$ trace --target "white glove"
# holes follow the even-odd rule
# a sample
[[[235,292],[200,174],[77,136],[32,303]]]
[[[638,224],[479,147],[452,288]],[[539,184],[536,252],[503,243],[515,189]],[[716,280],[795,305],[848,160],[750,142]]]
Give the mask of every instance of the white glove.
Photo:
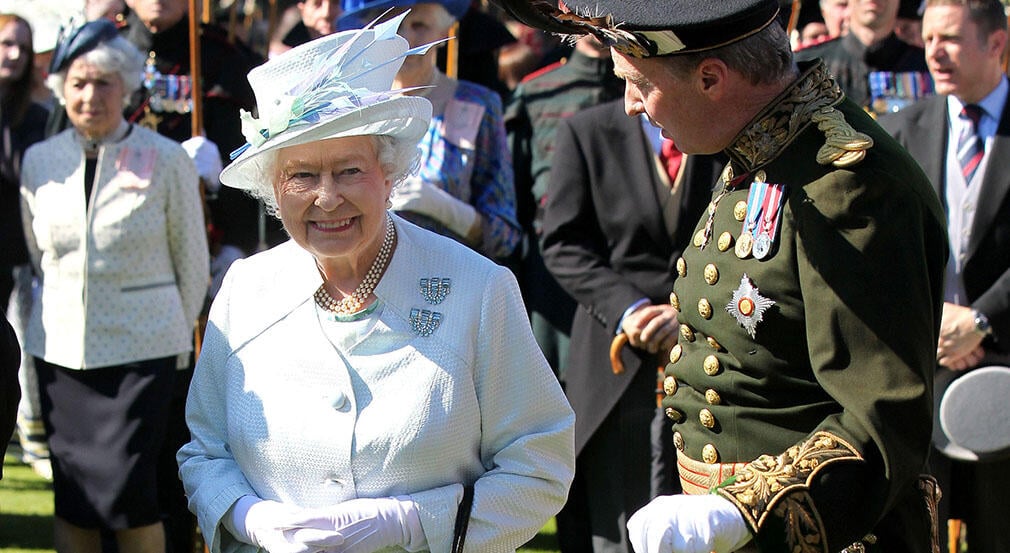
[[[239,540],[262,548],[271,553],[315,553],[319,548],[303,542],[294,535],[299,528],[294,522],[303,510],[290,505],[270,500],[263,500],[250,494],[239,499],[230,510],[230,517],[226,515],[223,521],[224,526]]]
[[[217,192],[220,187],[219,176],[222,170],[222,165],[219,148],[215,143],[202,136],[196,136],[182,142],[181,145],[195,164],[198,174],[204,181],[209,192]]]
[[[301,515],[291,522],[300,528],[292,534],[298,540],[319,550],[343,553],[370,553],[392,546],[400,546],[409,551],[420,551],[427,548],[427,543],[415,503],[406,496],[394,498],[360,498],[347,501],[330,507],[304,510]],[[334,532],[339,538],[333,538]]]
[[[627,524],[630,539],[635,553],[728,553],[742,548],[752,537],[740,511],[728,500],[716,495],[671,495],[658,497],[632,515]]]
[[[416,177],[410,177],[393,190],[390,200],[394,211],[411,211],[431,217],[459,236],[465,238],[469,236],[473,227],[476,223],[479,215],[474,207],[454,197],[437,186]]]

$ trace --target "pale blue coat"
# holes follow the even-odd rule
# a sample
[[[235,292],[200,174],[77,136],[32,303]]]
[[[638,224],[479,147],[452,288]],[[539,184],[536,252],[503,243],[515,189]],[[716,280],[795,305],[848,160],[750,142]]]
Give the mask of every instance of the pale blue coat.
[[[254,550],[234,539],[220,522],[236,499],[247,494],[307,507],[331,505],[357,497],[383,497],[407,494],[418,504],[421,521],[431,552],[449,552],[455,515],[464,482],[475,482],[475,499],[466,543],[468,551],[511,552],[530,539],[563,504],[574,472],[573,413],[533,338],[517,284],[510,272],[451,240],[426,231],[394,216],[399,241],[387,270],[374,292],[381,303],[373,324],[355,344],[338,348],[324,334],[312,295],[322,282],[312,257],[292,241],[233,265],[215,302],[188,400],[187,419],[193,438],[177,455],[186,491],[212,552]],[[419,291],[420,278],[451,278],[451,289],[444,301],[434,306]],[[420,336],[411,326],[411,309],[441,312],[441,323],[429,337]]]

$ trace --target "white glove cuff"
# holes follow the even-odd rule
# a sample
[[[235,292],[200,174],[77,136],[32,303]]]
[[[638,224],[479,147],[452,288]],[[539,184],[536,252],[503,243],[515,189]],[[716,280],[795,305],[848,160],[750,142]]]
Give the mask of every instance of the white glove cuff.
[[[403,540],[402,544],[405,549],[410,552],[416,552],[428,549],[428,543],[421,523],[417,506],[415,502],[408,496],[398,496],[390,499],[395,502],[399,512],[399,518],[403,532]]]
[[[246,543],[255,545],[246,528],[246,521],[250,508],[264,500],[252,495],[244,495],[238,499],[226,513],[222,519],[222,523],[227,531],[238,540]]]

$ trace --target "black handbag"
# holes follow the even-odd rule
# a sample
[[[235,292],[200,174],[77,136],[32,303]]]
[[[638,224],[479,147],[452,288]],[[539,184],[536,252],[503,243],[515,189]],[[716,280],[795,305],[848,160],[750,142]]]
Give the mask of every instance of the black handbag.
[[[451,549],[451,553],[463,553],[465,539],[469,521],[474,494],[474,485],[465,485],[463,497],[458,507],[455,523],[453,539]]]

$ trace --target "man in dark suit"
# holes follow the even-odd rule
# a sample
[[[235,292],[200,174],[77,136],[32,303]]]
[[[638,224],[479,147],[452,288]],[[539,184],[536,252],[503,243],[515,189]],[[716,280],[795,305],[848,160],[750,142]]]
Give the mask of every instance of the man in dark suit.
[[[660,157],[662,137],[646,118],[627,118],[622,99],[586,110],[560,122],[556,137],[544,219],[543,249],[546,265],[562,287],[579,303],[572,327],[566,393],[576,413],[577,476],[588,484],[572,488],[585,491],[585,497],[571,497],[568,504],[583,508],[595,552],[630,552],[625,530],[627,518],[654,497],[680,489],[674,482],[672,429],[656,406],[657,368],[664,367],[677,338],[677,313],[668,301],[674,277],[673,263],[690,239],[693,226],[704,209],[724,164],[712,156],[680,156],[668,166]],[[619,352],[624,371],[616,375],[608,351],[617,334],[626,334],[629,346]]]
[[[13,329],[5,317],[0,325],[0,441],[0,459],[6,452],[7,444],[14,430],[18,404],[21,397],[20,387],[18,381],[18,373],[20,366],[20,349],[18,341]],[[2,464],[0,464],[0,478],[2,478]]]
[[[1007,107],[1008,83],[1000,59],[1007,42],[1006,18],[999,0],[928,0],[923,17],[923,34],[928,64],[940,96],[927,99],[880,121],[922,166],[946,209],[951,253],[948,264],[940,338],[937,349],[937,362],[948,370],[961,371],[992,363],[993,358],[1008,358],[1010,339],[1010,111]],[[967,522],[971,553],[1010,552],[1010,537],[1003,527],[1010,514],[1005,498],[1010,489],[1010,462],[968,463],[953,461],[934,450],[931,466],[945,492],[940,508]],[[966,116],[973,110],[980,116],[976,123]],[[961,162],[971,160],[966,170]]]

